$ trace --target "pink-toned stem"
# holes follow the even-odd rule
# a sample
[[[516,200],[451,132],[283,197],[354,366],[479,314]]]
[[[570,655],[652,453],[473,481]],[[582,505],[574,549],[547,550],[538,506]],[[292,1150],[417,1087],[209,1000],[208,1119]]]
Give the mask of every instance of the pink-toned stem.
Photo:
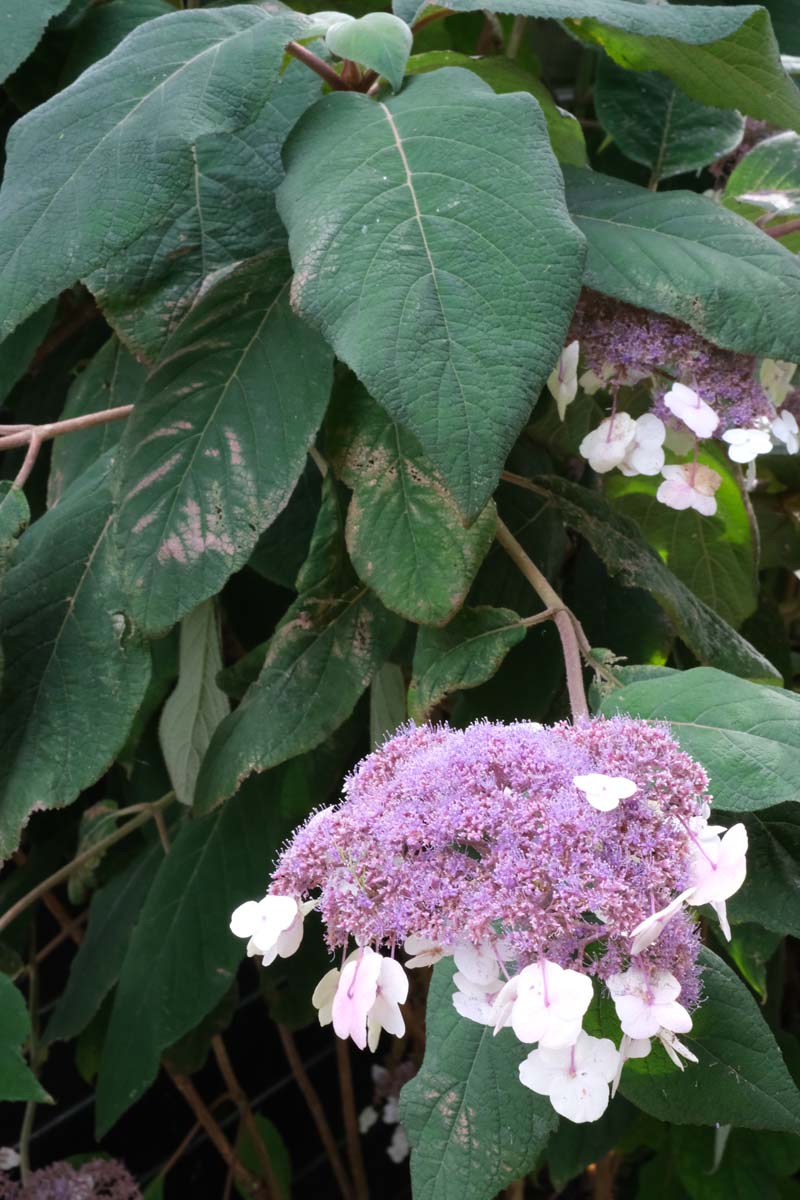
[[[781,224],[770,226],[763,226],[764,232],[773,238],[782,238],[796,232],[800,232],[800,218],[794,218]]]
[[[3,426],[1,430],[3,434],[0,438],[0,451],[28,445],[35,439],[40,443],[65,434],[126,418],[133,411],[133,405],[125,405],[59,421],[36,426],[27,425],[11,426]]]
[[[286,47],[286,51],[321,77],[332,89],[347,91],[352,90],[349,86],[330,65],[298,42],[290,41]]]

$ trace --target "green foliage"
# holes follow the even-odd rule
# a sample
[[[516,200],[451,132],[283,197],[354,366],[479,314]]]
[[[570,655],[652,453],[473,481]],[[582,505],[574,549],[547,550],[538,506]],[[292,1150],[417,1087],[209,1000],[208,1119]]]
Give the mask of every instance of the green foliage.
[[[495,1038],[490,1028],[460,1018],[452,1004],[452,968],[445,963],[435,968],[427,1003],[427,1054],[417,1077],[402,1090],[401,1117],[412,1146],[411,1172],[414,1196],[421,1200],[489,1200],[507,1185],[532,1170],[558,1120],[547,1100],[519,1087],[518,1067],[528,1050],[506,1029]]]
[[[50,1099],[26,1063],[20,1051],[21,1044],[27,1040],[30,1032],[30,1020],[22,994],[5,974],[0,974],[0,1092],[5,1100],[31,1100],[46,1101]]]
[[[331,26],[326,33],[325,42],[328,49],[340,58],[352,60],[387,78],[396,92],[400,89],[412,43],[412,32],[404,21],[389,13],[373,12],[355,20],[346,19]]]
[[[4,81],[23,61],[35,48],[49,21],[68,6],[70,0],[12,0],[11,4],[2,15],[2,52],[0,52],[0,81]]]

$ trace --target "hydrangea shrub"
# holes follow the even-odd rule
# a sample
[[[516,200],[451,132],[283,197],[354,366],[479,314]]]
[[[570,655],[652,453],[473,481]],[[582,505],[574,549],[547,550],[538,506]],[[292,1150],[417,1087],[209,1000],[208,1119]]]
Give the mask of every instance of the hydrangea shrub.
[[[197,1180],[195,1127],[216,1166],[208,1194],[276,1199],[307,1188],[353,1200],[397,1192],[421,1200],[657,1195],[665,1178],[692,1200],[730,1193],[789,1196],[799,1162],[798,1007],[800,495],[800,16],[779,0],[762,7],[603,0],[456,0],[446,8],[395,0],[391,11],[194,0],[30,0],[3,13],[0,223],[0,1094],[11,1116],[0,1147],[0,1194],[185,1196]],[[52,1133],[74,1109],[75,1065],[93,1092],[94,1134],[69,1157]],[[327,1112],[305,1064],[319,1049],[342,1103]],[[163,1086],[179,1093],[185,1129],[162,1118]],[[285,1086],[307,1107],[311,1126],[288,1119]],[[251,1047],[255,1000],[266,1047],[262,1070]],[[225,1091],[210,1092],[211,1061]]]

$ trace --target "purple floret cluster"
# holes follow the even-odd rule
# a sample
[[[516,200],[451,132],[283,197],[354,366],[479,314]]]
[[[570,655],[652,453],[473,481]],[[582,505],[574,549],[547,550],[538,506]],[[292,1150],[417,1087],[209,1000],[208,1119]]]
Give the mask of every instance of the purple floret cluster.
[[[629,961],[631,931],[685,888],[690,875],[691,831],[707,814],[707,778],[702,768],[681,751],[666,728],[623,716],[543,728],[529,722],[506,725],[479,722],[462,731],[443,726],[406,727],[364,760],[346,780],[343,803],[316,813],[295,833],[279,858],[270,889],[273,894],[318,898],[330,950],[347,945],[350,939],[392,952],[412,935],[447,944],[463,939],[475,945],[501,937],[518,969],[543,959],[608,980]],[[660,938],[642,953],[644,963],[672,972],[679,981],[684,1005],[698,1002],[697,927],[685,912],[678,912]],[[637,785],[636,793],[612,812],[596,810],[573,780],[592,773],[628,779]]]

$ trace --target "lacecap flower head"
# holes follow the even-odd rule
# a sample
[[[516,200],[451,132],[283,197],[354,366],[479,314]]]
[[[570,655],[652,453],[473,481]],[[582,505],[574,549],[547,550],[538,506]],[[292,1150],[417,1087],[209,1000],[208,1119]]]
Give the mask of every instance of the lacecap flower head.
[[[278,860],[266,898],[237,908],[231,927],[267,963],[298,948],[306,915],[318,908],[328,948],[341,958],[317,985],[313,998],[321,1022],[362,1048],[376,1048],[382,1030],[402,1037],[409,971],[453,958],[453,1004],[460,1015],[534,1047],[520,1069],[521,1083],[549,1096],[558,1112],[575,1121],[594,1120],[603,1112],[626,1059],[646,1054],[654,1037],[680,1066],[693,1055],[676,1038],[692,1029],[691,1010],[699,1003],[698,932],[687,906],[711,903],[727,932],[725,903],[745,877],[746,831],[709,826],[706,774],[675,742],[666,728],[621,715],[554,725],[476,723],[461,731],[444,726],[405,727],[361,762],[345,782],[343,802],[314,814],[292,836]],[[620,1021],[619,1046],[588,1036],[582,1024],[595,996],[604,989],[612,996]]]

